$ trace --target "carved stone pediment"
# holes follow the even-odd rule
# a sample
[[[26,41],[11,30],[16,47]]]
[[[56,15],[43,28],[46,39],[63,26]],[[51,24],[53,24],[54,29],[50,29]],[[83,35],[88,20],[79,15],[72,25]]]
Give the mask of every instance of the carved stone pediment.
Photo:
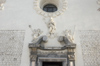
[[[62,48],[76,48],[76,44],[71,42],[70,42],[68,38],[64,36],[60,36],[58,40],[61,44],[64,44],[64,47]]]
[[[31,62],[36,62],[34,63],[38,66],[42,66],[41,65],[44,60],[45,62],[48,61],[53,61],[57,62],[58,60],[64,63],[64,66],[67,66],[65,65],[69,66],[71,66],[69,64],[71,63],[69,62],[73,62],[74,66],[75,64],[74,65],[75,61],[74,63],[75,60],[75,54],[74,56],[75,52],[74,49],[76,48],[76,44],[73,43],[69,41],[67,37],[63,36],[61,36],[59,37],[59,41],[62,45],[63,42],[64,46],[59,48],[53,47],[45,49],[47,48],[44,48],[44,43],[48,42],[47,41],[47,36],[41,36],[37,41],[29,44],[30,52],[30,58]],[[42,57],[42,59],[39,58]]]
[[[40,37],[37,41],[33,43],[29,43],[29,48],[43,48],[44,46],[43,47],[42,43],[46,43],[48,40],[47,41],[47,36],[44,36]]]

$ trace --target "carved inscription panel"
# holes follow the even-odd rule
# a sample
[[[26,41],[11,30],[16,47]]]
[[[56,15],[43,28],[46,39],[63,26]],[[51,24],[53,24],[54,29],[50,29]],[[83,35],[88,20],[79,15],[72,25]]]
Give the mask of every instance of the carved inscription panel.
[[[20,66],[21,60],[22,51],[24,38],[24,31],[14,31],[12,30],[8,31],[4,30],[6,31],[0,31],[0,66]]]
[[[54,57],[67,56],[67,50],[38,50],[38,55],[46,56],[50,57],[50,56]]]
[[[80,31],[80,37],[79,35],[80,39],[80,42],[82,50],[83,59],[84,63],[84,66],[100,66],[100,31],[93,30],[95,31]]]

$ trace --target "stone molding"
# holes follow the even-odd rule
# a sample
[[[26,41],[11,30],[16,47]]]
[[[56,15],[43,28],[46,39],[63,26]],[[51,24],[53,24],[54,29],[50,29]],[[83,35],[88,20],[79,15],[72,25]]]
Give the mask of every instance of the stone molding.
[[[31,43],[29,44],[30,52],[30,59],[31,63],[34,62],[35,62],[36,65],[39,66],[43,63],[37,59],[41,57],[45,57],[50,59],[47,61],[50,61],[51,60],[52,62],[52,58],[65,58],[67,59],[66,63],[67,61],[67,66],[70,66],[70,62],[73,62],[73,65],[75,66],[75,54],[74,56],[75,52],[74,49],[76,48],[76,44],[73,43],[69,41],[67,37],[63,36],[60,36],[58,41],[61,43],[63,42],[65,44],[62,48],[58,49],[53,49],[55,48],[49,49],[45,49],[43,44],[46,42],[47,42],[47,37],[45,36],[43,36],[39,38],[37,42]],[[45,58],[43,59],[46,60]],[[59,60],[61,59],[57,59]]]
[[[29,48],[41,48],[39,47],[44,48],[44,45],[40,44],[42,43],[46,43],[48,40],[47,36],[42,36],[35,42],[29,43]]]
[[[60,9],[58,11],[51,13],[43,11],[41,7],[43,5],[45,4],[40,5],[42,4],[40,4],[41,2],[41,0],[35,0],[34,3],[34,8],[38,14],[39,14],[45,17],[53,17],[53,18],[58,16],[64,13],[67,7],[67,5],[66,0],[59,0],[59,7],[58,5],[56,6]],[[47,4],[49,3],[48,2],[51,3],[49,2],[53,3],[55,2],[51,2],[56,0],[54,0],[50,1],[52,0],[45,0],[47,1],[47,3],[45,2],[43,3]]]
[[[46,56],[51,57],[55,57],[66,56],[67,54],[67,50],[52,50],[54,51],[48,50],[44,50],[38,49],[37,53],[39,54],[37,55],[48,57]]]
[[[48,18],[48,21],[45,22],[48,28],[48,32],[49,31],[47,35],[49,38],[54,38],[58,35],[54,32],[56,32],[56,24],[53,19],[52,17]]]

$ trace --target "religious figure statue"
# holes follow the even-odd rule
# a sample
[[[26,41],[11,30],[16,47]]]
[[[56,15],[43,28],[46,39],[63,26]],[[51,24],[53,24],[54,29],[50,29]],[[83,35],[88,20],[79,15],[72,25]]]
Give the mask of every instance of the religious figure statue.
[[[72,33],[71,35],[71,30],[66,30],[64,31],[65,35],[66,36],[68,36],[66,37],[70,40],[69,41],[73,42],[74,40]]]
[[[49,29],[49,34],[54,34],[54,33],[56,29],[56,25],[53,20],[52,17],[51,17],[48,23],[47,24],[47,25]]]
[[[32,42],[36,40],[36,39],[44,32],[39,29],[34,29],[34,31],[31,27],[31,25],[28,26],[31,28],[32,34],[32,39],[33,37]]]

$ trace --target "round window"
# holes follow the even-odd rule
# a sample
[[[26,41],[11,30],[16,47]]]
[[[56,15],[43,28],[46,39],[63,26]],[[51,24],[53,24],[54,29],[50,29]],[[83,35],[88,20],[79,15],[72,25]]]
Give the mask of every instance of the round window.
[[[44,11],[49,12],[53,12],[57,11],[57,7],[54,5],[52,4],[48,4],[44,6],[43,9]]]

